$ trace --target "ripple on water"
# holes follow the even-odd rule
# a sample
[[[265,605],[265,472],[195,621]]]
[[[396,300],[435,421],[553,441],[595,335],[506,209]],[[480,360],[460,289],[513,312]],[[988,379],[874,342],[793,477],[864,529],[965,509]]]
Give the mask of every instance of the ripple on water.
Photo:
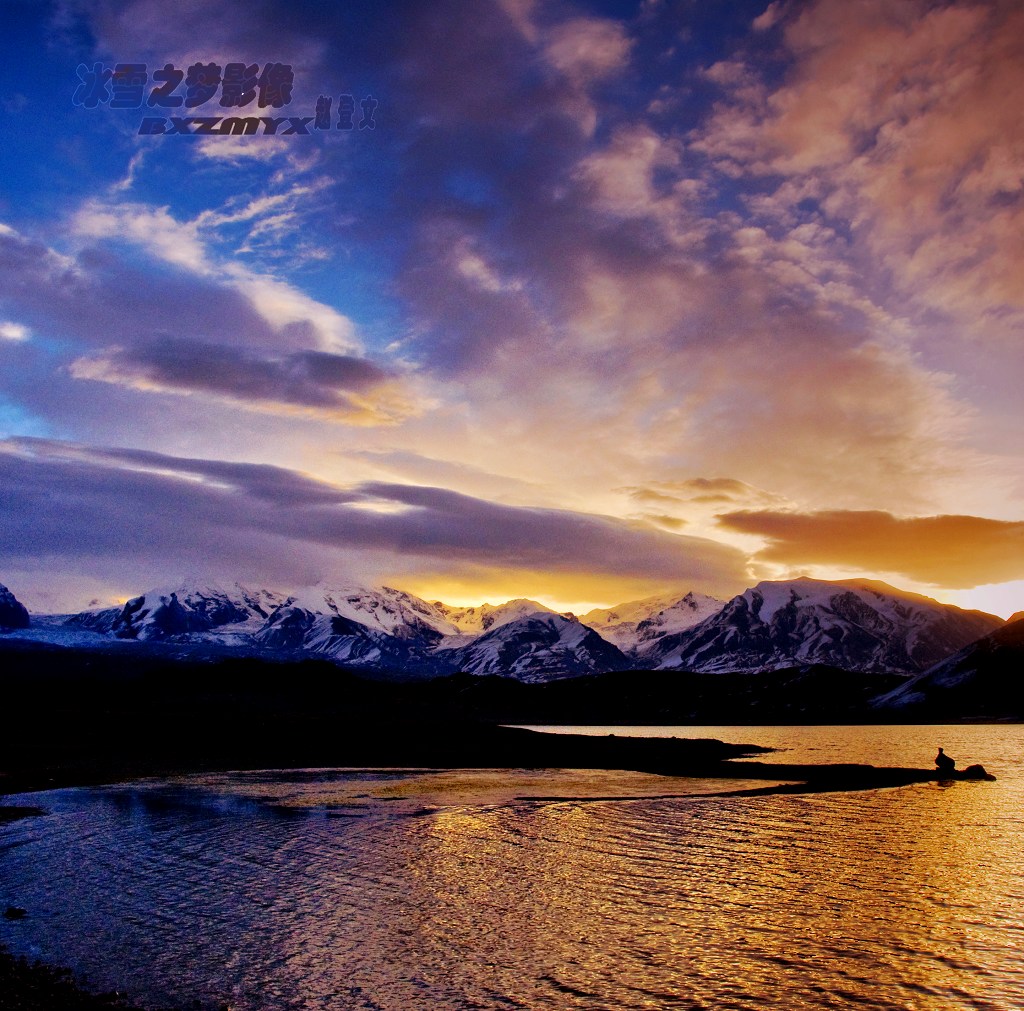
[[[163,1000],[227,1002],[235,1009],[387,1008],[872,1008],[925,1010],[1024,1007],[1024,963],[1018,953],[1024,931],[1024,862],[1019,831],[1024,779],[826,795],[524,802],[514,797],[551,786],[556,777],[422,772],[250,774],[46,794],[53,814],[0,828],[0,900],[31,909],[27,920],[0,924],[0,939],[87,972],[96,983]],[[614,780],[620,794],[625,781],[584,772],[564,779],[579,793],[597,796]],[[1007,751],[1017,751],[1016,728],[1005,728]],[[665,793],[663,780],[636,792]]]

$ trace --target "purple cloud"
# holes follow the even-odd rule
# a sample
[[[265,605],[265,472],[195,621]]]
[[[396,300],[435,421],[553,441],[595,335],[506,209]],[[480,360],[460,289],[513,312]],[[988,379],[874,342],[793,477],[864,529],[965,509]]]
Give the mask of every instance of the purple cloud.
[[[44,440],[22,439],[0,442],[0,549],[12,567],[28,567],[56,554],[64,558],[70,570],[88,570],[92,559],[129,561],[140,553],[155,565],[163,564],[178,572],[184,562],[230,573],[245,555],[258,557],[269,573],[293,571],[297,558],[342,566],[347,552],[373,553],[381,570],[417,559],[559,573],[579,572],[658,579],[669,583],[743,581],[743,557],[739,551],[699,538],[672,535],[647,526],[603,516],[560,510],[506,506],[436,488],[373,482],[346,489],[307,478],[285,468],[181,458],[151,452],[95,448]]]
[[[302,351],[284,355],[261,355],[241,349],[178,338],[147,341],[125,348],[115,347],[73,362],[70,368],[76,378],[98,380],[140,389],[185,394],[206,394],[256,410],[304,410],[330,420],[370,424],[390,424],[411,410],[411,404],[383,392],[397,377],[364,358],[316,351]]]

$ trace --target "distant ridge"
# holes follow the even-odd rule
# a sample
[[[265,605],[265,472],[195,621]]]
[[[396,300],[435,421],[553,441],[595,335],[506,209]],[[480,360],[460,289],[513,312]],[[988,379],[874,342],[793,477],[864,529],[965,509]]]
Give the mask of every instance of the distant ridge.
[[[435,608],[454,624],[458,633],[483,633],[504,624],[532,614],[541,613],[556,614],[554,610],[536,601],[524,598],[518,598],[499,605],[493,605],[486,603],[476,606],[462,607],[452,607],[439,601],[434,601],[431,606]]]
[[[204,649],[254,655],[318,656],[386,678],[421,679],[459,672],[537,682],[632,669],[687,670],[700,673],[751,673],[812,665],[856,672],[915,675],[1005,624],[998,617],[945,604],[871,580],[826,581],[809,579],[765,581],[726,602],[692,592],[662,595],[590,612],[581,619],[524,597],[497,605],[454,607],[387,586],[367,587],[349,583],[323,584],[293,593],[195,579],[145,592],[119,606],[69,615],[36,616],[29,629],[27,613],[5,587],[0,593],[0,608],[6,601],[9,635],[70,646],[96,648],[115,640],[186,648],[193,654]]]
[[[491,628],[465,645],[440,650],[437,655],[456,669],[484,675],[495,674],[527,682],[544,681],[623,669],[630,665],[626,656],[616,647],[574,617],[540,611],[524,615]]]
[[[619,605],[614,608],[592,610],[579,619],[639,662],[657,651],[657,643],[666,636],[684,631],[721,610],[725,602],[716,598],[696,593],[692,592],[661,595]]]

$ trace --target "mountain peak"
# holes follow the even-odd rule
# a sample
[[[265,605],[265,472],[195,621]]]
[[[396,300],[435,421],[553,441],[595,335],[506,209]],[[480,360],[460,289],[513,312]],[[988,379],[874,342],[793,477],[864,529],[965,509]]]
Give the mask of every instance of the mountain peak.
[[[666,637],[657,645],[662,667],[707,671],[765,670],[810,663],[825,663],[853,670],[916,673],[1004,623],[998,617],[939,603],[922,595],[906,593],[874,580],[830,581],[800,578],[791,580],[763,581],[729,601],[721,611],[678,636]]]
[[[630,665],[622,652],[576,618],[557,613],[546,608],[518,615],[490,628],[482,634],[468,638],[466,645],[457,645],[455,640],[447,640],[452,644],[437,655],[459,670],[481,675],[496,675],[528,682],[545,681],[622,669]],[[528,601],[516,601],[523,604],[535,603]]]
[[[30,622],[27,610],[6,586],[0,583],[0,628],[27,628]]]
[[[361,623],[373,629],[403,638],[413,634],[425,634],[433,638],[458,633],[458,628],[435,606],[407,592],[384,586],[370,588],[353,584],[328,584],[323,582],[290,595],[285,602],[286,607],[301,609],[315,615],[334,616]]]
[[[678,591],[641,599],[605,609],[595,609],[582,616],[580,620],[623,651],[635,653],[642,662],[646,662],[646,656],[655,641],[668,634],[679,633],[721,610],[724,601],[692,591],[684,592]]]
[[[466,607],[453,607],[436,600],[432,605],[450,622],[456,627],[457,633],[480,634],[527,615],[540,613],[557,614],[554,610],[536,601],[526,598],[517,598],[500,605],[484,604]]]

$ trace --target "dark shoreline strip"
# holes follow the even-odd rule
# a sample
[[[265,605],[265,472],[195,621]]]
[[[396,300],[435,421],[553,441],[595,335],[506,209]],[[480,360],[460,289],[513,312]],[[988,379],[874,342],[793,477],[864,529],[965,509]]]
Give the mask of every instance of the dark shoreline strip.
[[[897,788],[918,783],[945,783],[957,781],[995,781],[996,777],[979,768],[951,773],[940,773],[929,770],[844,764],[800,765],[726,761],[683,768],[669,769],[639,765],[599,767],[614,771],[628,771],[660,775],[666,778],[709,779],[772,780],[768,786],[710,792],[584,797],[536,795],[517,795],[512,799],[517,802],[579,803],[765,796],[839,792]],[[418,767],[414,770],[386,767],[367,768],[347,766],[340,768],[323,767],[322,772],[329,774],[334,772],[423,773],[442,771],[454,771],[453,767]],[[48,813],[38,806],[0,805],[0,824]],[[125,776],[112,778],[106,782],[90,780],[82,786],[109,785],[152,777],[152,772],[144,776]],[[502,769],[512,771],[542,768],[569,768],[573,766],[517,766],[485,766],[460,768]],[[51,778],[48,786],[29,789],[52,789],[81,785],[73,782],[56,786]],[[286,772],[289,769],[260,770],[235,770],[237,773]],[[175,778],[188,774],[179,769],[166,778]],[[384,801],[409,799],[404,797],[386,797]],[[196,770],[196,775],[210,770]]]
[[[773,750],[752,744],[728,744],[713,739],[604,737],[545,733],[518,728],[460,721],[440,725],[411,721],[363,723],[359,733],[343,739],[326,735],[310,736],[303,720],[292,732],[274,738],[229,742],[217,753],[208,741],[193,743],[177,740],[175,749],[150,745],[135,751],[83,760],[81,753],[60,755],[12,751],[0,756],[0,798],[65,787],[103,785],[149,777],[165,778],[197,773],[256,772],[263,770],[336,770],[537,769],[598,769],[642,772],[671,777],[758,780],[804,785],[775,788],[777,792],[819,792],[880,788],[947,779],[992,779],[981,766],[948,775],[929,770],[845,764],[820,765],[772,763],[746,760]]]

